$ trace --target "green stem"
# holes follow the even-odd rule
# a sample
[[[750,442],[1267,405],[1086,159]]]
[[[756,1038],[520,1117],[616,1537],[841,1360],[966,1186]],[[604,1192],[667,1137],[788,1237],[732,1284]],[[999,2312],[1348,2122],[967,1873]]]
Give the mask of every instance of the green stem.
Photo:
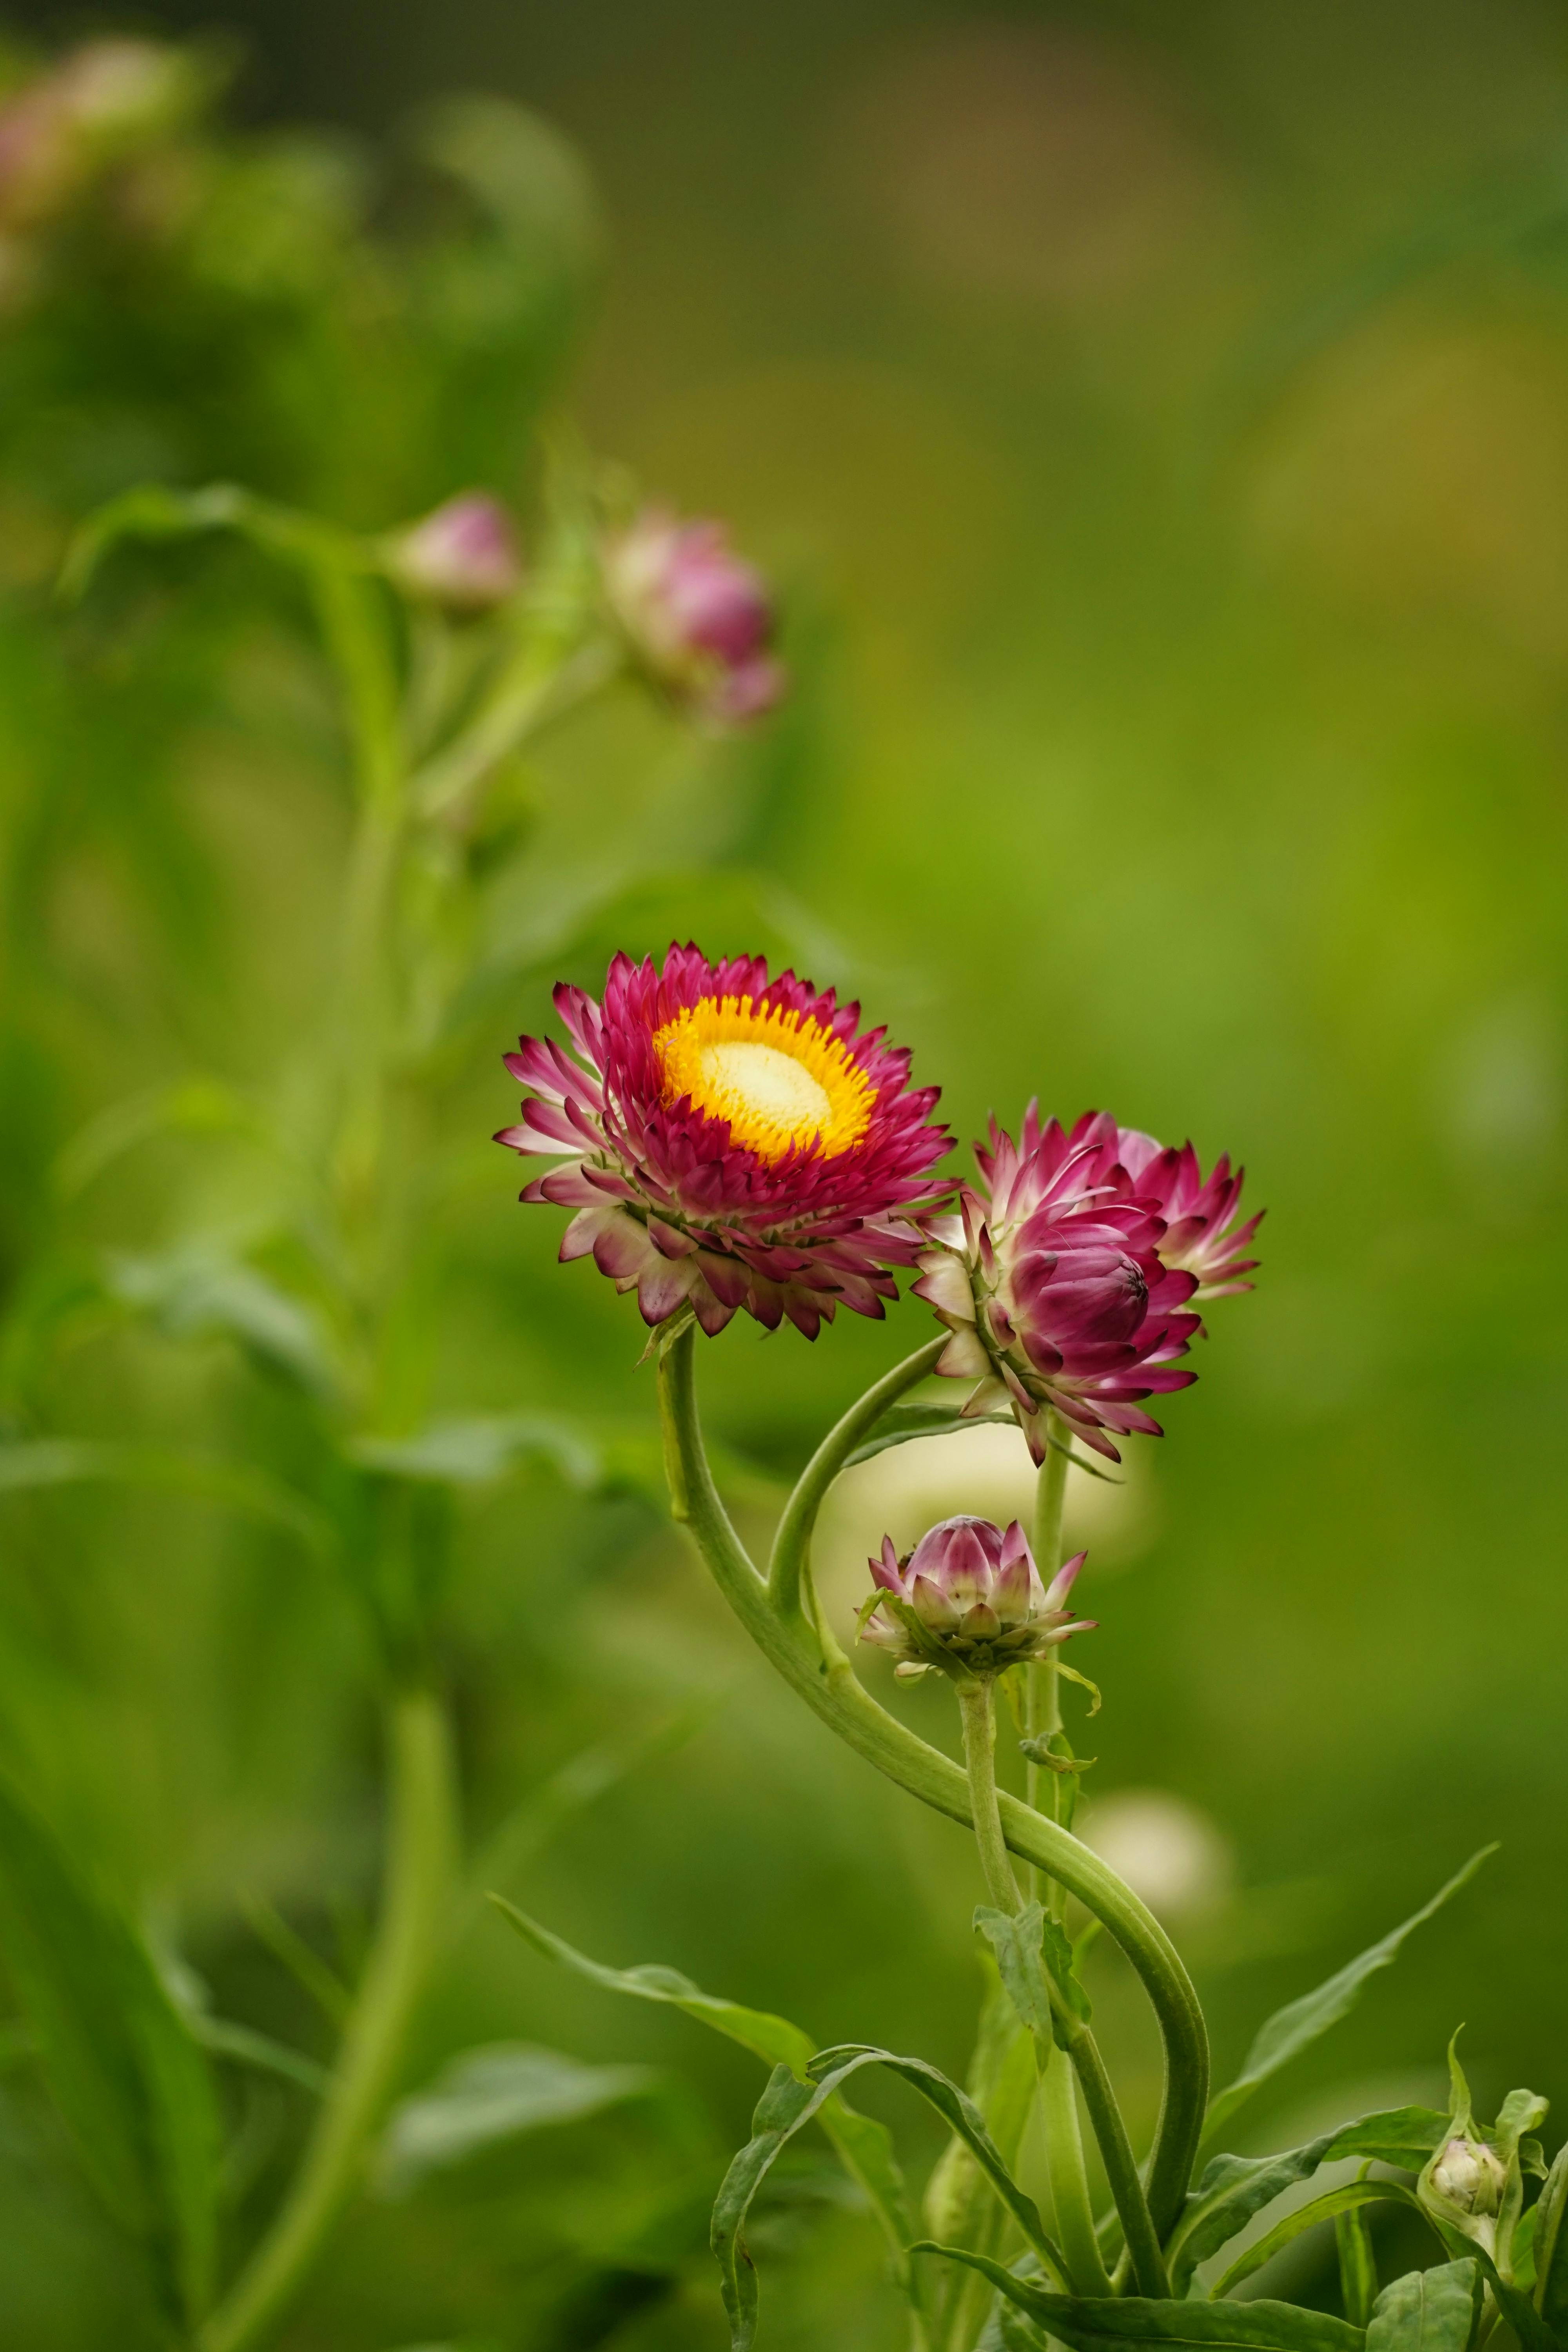
[[[1097,2239],[1079,2126],[1071,2066],[1048,2036],[1036,2035],[1036,2052],[1043,2086],[1047,2130],[1047,2148],[1058,2231],[1077,2294],[1105,2297],[1111,2292]],[[994,1769],[994,1690],[989,1677],[957,1682],[974,1830],[987,1891],[994,1905],[1012,1916],[1023,1908],[1001,1823]]]
[[[1033,1546],[1037,1567],[1044,1583],[1048,1586],[1063,1561],[1063,1524],[1068,1463],[1066,1434],[1058,1415],[1047,1409],[1046,1419],[1047,1452],[1037,1477]],[[1061,1729],[1060,1686],[1056,1650],[1026,1672],[1026,1728],[1030,1739],[1047,1739]],[[1058,1822],[1061,1819],[1062,1777],[1029,1759],[1025,1789],[1027,1802]],[[1062,1906],[1059,1888],[1037,1886],[1055,1916]],[[1048,1785],[1041,1791],[1042,1771]]]
[[[818,1446],[789,1496],[774,1538],[769,1567],[769,1592],[773,1606],[785,1621],[802,1618],[801,1588],[816,1524],[823,1500],[849,1454],[868,1436],[893,1402],[930,1373],[948,1343],[945,1333],[906,1360],[864,1394]]]
[[[427,1969],[450,1877],[454,1810],[449,1732],[444,1707],[432,1693],[423,1689],[400,1692],[391,1703],[388,1729],[391,1812],[379,1926],[314,2130],[285,2202],[245,2271],[202,2331],[199,2352],[245,2352],[266,2340],[280,2323],[361,2182],[366,2154],[394,2087],[409,2025]]]
[[[847,1659],[826,1654],[801,1617],[782,1618],[721,1507],[703,1450],[695,1399],[692,1334],[689,1328],[659,1354],[658,1381],[672,1477],[672,1506],[725,1596],[770,1663],[846,1743],[913,1795],[950,1818],[973,1825],[967,1778],[958,1766],[888,1714],[859,1684]],[[1186,2195],[1207,2095],[1209,2051],[1202,2011],[1179,1957],[1152,1915],[1100,1860],[1059,1826],[1004,1792],[998,1801],[1008,1848],[1057,1878],[1098,1916],[1126,1954],[1152,2001],[1165,2046],[1164,2090],[1148,2179],[1148,2203],[1157,2231],[1172,2227]]]

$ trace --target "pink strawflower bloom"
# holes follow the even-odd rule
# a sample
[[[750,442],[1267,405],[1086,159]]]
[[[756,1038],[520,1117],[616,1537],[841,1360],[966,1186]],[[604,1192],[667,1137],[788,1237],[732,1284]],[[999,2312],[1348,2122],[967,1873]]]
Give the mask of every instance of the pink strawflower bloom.
[[[551,1041],[523,1038],[505,1065],[529,1089],[521,1121],[496,1138],[517,1151],[559,1159],[520,1196],[574,1209],[559,1253],[564,1261],[589,1255],[622,1291],[636,1289],[645,1322],[657,1326],[688,1302],[705,1331],[716,1334],[741,1307],[772,1329],[785,1316],[810,1339],[838,1305],[877,1318],[898,1287],[889,1268],[912,1264],[924,1244],[911,1217],[934,1206],[947,1189],[928,1180],[951,1138],[929,1118],[938,1090],[909,1088],[910,1055],[885,1044],[885,1031],[858,1033],[858,1011],[787,971],[773,981],[759,957],[710,963],[690,944],[669,949],[661,969],[616,955],[600,1003],[563,983],[553,997],[579,1059]]]
[[[389,541],[386,561],[393,576],[407,593],[458,612],[483,612],[509,600],[521,585],[522,569],[511,522],[503,506],[488,493],[471,490],[450,499]]]
[[[977,1150],[980,1187],[963,1186],[957,1214],[924,1221],[935,1247],[921,1259],[921,1278],[914,1286],[953,1333],[938,1371],[979,1383],[963,1408],[970,1414],[1011,1405],[1037,1463],[1045,1458],[1047,1411],[1053,1409],[1095,1450],[1115,1460],[1117,1435],[1163,1433],[1143,1401],[1189,1385],[1196,1376],[1177,1363],[1202,1326],[1193,1301],[1250,1286],[1238,1278],[1256,1262],[1240,1256],[1258,1221],[1226,1230],[1242,1180],[1222,1160],[1205,1183],[1190,1146],[1173,1152],[1103,1114],[1086,1113],[1068,1134],[1054,1118],[1043,1127],[1033,1104],[1025,1118],[1021,1148],[992,1120],[989,1150]]]
[[[1066,1601],[1086,1558],[1081,1551],[1063,1566],[1048,1589],[1043,1585],[1023,1529],[1016,1520],[1004,1531],[986,1519],[958,1515],[928,1530],[907,1559],[900,1560],[889,1536],[883,1538],[880,1557],[869,1562],[876,1591],[863,1614],[861,1638],[894,1652],[901,1677],[918,1675],[931,1665],[977,1675],[999,1673],[1023,1660],[1039,1658],[1095,1622],[1074,1619]]]
[[[1232,1171],[1228,1154],[1222,1155],[1205,1180],[1192,1143],[1168,1148],[1139,1130],[1119,1129],[1118,1156],[1141,1202],[1155,1210],[1166,1225],[1158,1248],[1163,1264],[1194,1273],[1200,1286],[1194,1295],[1194,1304],[1256,1287],[1241,1277],[1255,1269],[1258,1260],[1246,1255],[1264,1213],[1257,1212],[1242,1224],[1234,1221],[1246,1171]]]
[[[609,603],[638,663],[651,677],[699,715],[721,724],[741,724],[763,715],[780,700],[786,683],[785,672],[770,649],[775,624],[772,597],[761,575],[731,551],[723,524],[710,520],[682,521],[664,509],[650,507],[605,545],[604,577]]]

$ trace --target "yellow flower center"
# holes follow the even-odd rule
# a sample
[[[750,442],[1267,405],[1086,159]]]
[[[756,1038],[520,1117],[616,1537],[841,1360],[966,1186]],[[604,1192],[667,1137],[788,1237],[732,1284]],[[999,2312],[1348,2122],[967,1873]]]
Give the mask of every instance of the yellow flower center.
[[[689,1096],[696,1109],[729,1124],[732,1142],[771,1163],[784,1159],[791,1150],[818,1145],[826,1158],[847,1150],[864,1136],[870,1122],[876,1090],[839,1039],[816,1019],[779,1006],[760,1009],[750,996],[703,999],[661,1028],[653,1039],[667,1106]]]

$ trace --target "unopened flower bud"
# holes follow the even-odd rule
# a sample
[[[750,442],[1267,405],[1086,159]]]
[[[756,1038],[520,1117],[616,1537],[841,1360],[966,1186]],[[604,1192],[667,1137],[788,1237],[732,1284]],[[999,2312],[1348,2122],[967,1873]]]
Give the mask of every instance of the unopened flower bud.
[[[391,541],[386,558],[391,575],[407,593],[458,612],[483,612],[506,601],[516,593],[521,580],[521,565],[510,518],[498,501],[484,492],[473,491],[453,497]]]
[[[773,600],[760,573],[731,552],[722,523],[708,520],[685,522],[652,508],[605,544],[604,576],[608,602],[637,660],[647,673],[689,708],[719,723],[738,724],[760,717],[777,702],[784,689],[785,673],[770,650],[774,625]]]
[[[1026,1539],[1016,1520],[1005,1531],[988,1520],[960,1515],[929,1530],[906,1559],[900,1559],[890,1538],[884,1538],[880,1557],[869,1563],[876,1591],[868,1608],[861,1637],[893,1652],[902,1675],[938,1665],[959,1675],[993,1675],[1021,1661],[1041,1657],[1094,1622],[1075,1620],[1066,1601],[1084,1559],[1082,1552],[1065,1564],[1047,1591],[1041,1582]]]
[[[172,46],[129,37],[109,37],[86,43],[68,55],[56,70],[54,83],[62,112],[74,127],[101,145],[119,149],[154,137],[174,125],[189,110],[203,79],[192,58]]]
[[[1487,2218],[1500,2212],[1508,2179],[1507,2168],[1493,2149],[1484,2142],[1457,2136],[1447,2142],[1430,2176],[1432,2187],[1466,2214]]]

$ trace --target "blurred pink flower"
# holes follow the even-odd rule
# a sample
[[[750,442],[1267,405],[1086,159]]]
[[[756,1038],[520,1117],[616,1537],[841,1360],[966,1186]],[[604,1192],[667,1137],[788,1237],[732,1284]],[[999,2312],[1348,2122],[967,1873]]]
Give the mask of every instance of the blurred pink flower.
[[[500,502],[485,491],[469,491],[453,497],[393,539],[386,556],[393,576],[408,593],[461,612],[483,611],[504,602],[516,593],[523,572],[510,519]]]
[[[704,1329],[714,1334],[742,1307],[771,1329],[785,1316],[810,1339],[839,1306],[879,1318],[898,1288],[889,1267],[912,1264],[922,1244],[911,1217],[942,1197],[928,1172],[949,1147],[948,1131],[930,1122],[936,1089],[909,1089],[910,1055],[884,1043],[885,1032],[858,1033],[858,1010],[787,972],[772,981],[762,958],[739,958],[712,965],[692,945],[669,949],[661,970],[616,955],[600,1003],[575,987],[558,986],[554,1000],[580,1060],[550,1041],[523,1038],[505,1065],[530,1089],[521,1121],[496,1139],[521,1153],[556,1155],[560,1164],[525,1188],[522,1200],[557,1202],[577,1211],[560,1245],[563,1260],[589,1255],[622,1291],[636,1288],[644,1320],[655,1326],[688,1302]]]
[[[906,1560],[900,1561],[890,1537],[884,1537],[880,1558],[869,1561],[877,1593],[863,1620],[860,1637],[893,1652],[900,1661],[897,1672],[906,1676],[944,1661],[976,1675],[1000,1672],[1022,1660],[1039,1657],[1095,1621],[1075,1620],[1066,1602],[1086,1556],[1081,1551],[1061,1568],[1048,1590],[1043,1586],[1027,1541],[1016,1520],[1004,1531],[990,1520],[958,1515],[928,1530]]]
[[[723,724],[740,724],[762,716],[781,699],[786,673],[769,649],[775,624],[772,598],[759,572],[731,551],[724,525],[710,520],[681,521],[663,509],[650,508],[605,545],[604,573],[608,602],[641,667],[664,688],[701,716]]]

